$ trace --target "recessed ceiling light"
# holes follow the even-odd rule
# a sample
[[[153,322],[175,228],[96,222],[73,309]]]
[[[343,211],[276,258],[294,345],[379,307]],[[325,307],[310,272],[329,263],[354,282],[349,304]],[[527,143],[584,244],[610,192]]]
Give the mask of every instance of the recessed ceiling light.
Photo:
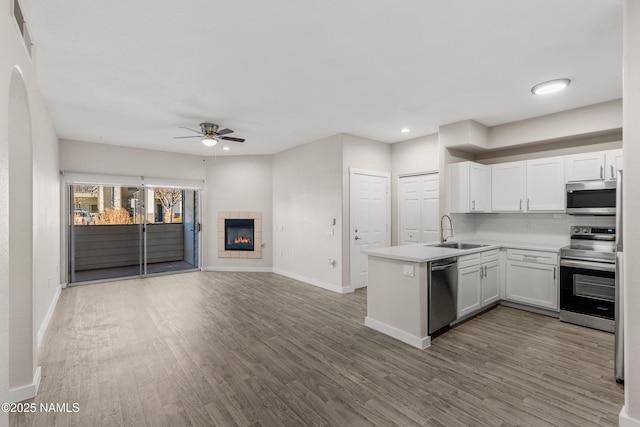
[[[568,87],[571,81],[568,79],[564,78],[562,79],[556,79],[548,81],[535,85],[531,90],[532,93],[538,95],[550,94],[553,93],[558,92]]]
[[[225,146],[224,148],[223,146],[223,150],[228,151],[230,150],[230,147],[229,146]]]
[[[408,128],[403,128],[399,131],[401,131],[401,133],[406,133],[410,132],[410,129]]]

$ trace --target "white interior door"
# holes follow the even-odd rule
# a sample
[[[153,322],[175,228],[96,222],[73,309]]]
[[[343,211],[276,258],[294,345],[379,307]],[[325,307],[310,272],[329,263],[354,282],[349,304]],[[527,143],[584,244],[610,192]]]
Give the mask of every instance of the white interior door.
[[[363,250],[390,246],[390,235],[389,222],[390,214],[389,185],[390,177],[388,173],[366,171],[350,169],[350,271],[351,287],[355,289],[367,286],[367,255],[363,254]]]
[[[438,173],[432,173],[411,176],[399,177],[399,194],[398,198],[399,204],[399,244],[408,244],[434,241],[439,239],[439,180]]]
[[[421,176],[407,176],[399,178],[399,217],[400,221],[399,228],[399,244],[404,244],[419,243],[421,238],[421,211],[422,211],[420,199],[421,195],[420,187],[421,187]]]
[[[439,240],[439,173],[426,174],[421,176],[421,242],[424,243]]]

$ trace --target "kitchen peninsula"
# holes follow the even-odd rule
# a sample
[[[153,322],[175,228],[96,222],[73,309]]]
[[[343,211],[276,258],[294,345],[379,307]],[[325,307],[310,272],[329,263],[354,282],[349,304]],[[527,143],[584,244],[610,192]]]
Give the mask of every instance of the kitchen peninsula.
[[[395,246],[364,251],[368,256],[368,277],[366,326],[420,349],[428,348],[431,342],[429,305],[433,305],[433,312],[443,310],[443,306],[453,301],[454,311],[452,322],[468,317],[501,301],[505,296],[504,262],[507,257],[530,257],[530,252],[542,260],[548,258],[557,263],[557,255],[560,245],[539,245],[530,243],[498,242],[483,241],[463,244],[451,242],[449,247],[440,247],[436,243]],[[515,290],[507,300],[540,308],[553,315],[557,312],[557,288],[555,276],[544,288],[532,289],[530,295],[528,288]],[[438,285],[442,291],[441,277],[436,277],[436,270],[441,269],[442,261],[447,260],[449,265],[457,259],[457,263],[450,295],[439,294],[445,301],[440,301],[434,296],[434,302],[429,302],[430,285]],[[546,283],[539,277],[535,277],[536,283]],[[434,280],[431,284],[432,273]]]

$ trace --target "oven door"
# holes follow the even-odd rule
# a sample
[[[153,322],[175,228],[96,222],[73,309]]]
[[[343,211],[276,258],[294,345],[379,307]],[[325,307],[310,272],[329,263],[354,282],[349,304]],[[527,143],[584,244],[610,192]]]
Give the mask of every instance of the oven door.
[[[560,309],[566,311],[613,320],[615,311],[615,263],[594,262],[568,259],[561,259],[560,264]]]

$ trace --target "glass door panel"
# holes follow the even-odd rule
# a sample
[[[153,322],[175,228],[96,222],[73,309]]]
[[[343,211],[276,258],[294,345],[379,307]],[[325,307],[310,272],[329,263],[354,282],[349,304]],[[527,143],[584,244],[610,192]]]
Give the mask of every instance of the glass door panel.
[[[175,188],[147,187],[146,192],[147,209],[146,214],[147,222],[146,226],[144,250],[145,256],[145,275],[158,274],[197,269],[198,265],[197,216],[197,203],[198,191]]]
[[[138,187],[128,187],[101,185],[76,185],[69,185],[70,212],[74,212],[69,217],[69,240],[70,260],[69,283],[75,283],[138,276],[142,275],[142,220],[144,216],[143,190]]]

